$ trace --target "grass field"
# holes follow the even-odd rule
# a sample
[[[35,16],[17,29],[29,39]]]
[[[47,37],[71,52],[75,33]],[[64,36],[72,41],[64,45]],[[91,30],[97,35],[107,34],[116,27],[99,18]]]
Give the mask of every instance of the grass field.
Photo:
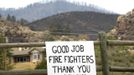
[[[34,64],[29,62],[26,62],[22,63],[17,63],[13,65],[13,69],[11,70],[35,70],[33,69],[37,66]]]
[[[109,66],[113,66],[124,67],[134,67],[134,54],[129,52],[128,49],[131,47],[125,46],[118,46],[114,47],[116,46],[114,46],[108,47],[108,51],[107,49],[108,54],[108,58]],[[99,48],[100,47],[96,47],[95,53],[96,55],[96,64],[100,66],[102,65],[100,55],[101,54]],[[132,73],[128,72],[110,72],[110,75],[134,75],[134,71],[133,73],[131,72]],[[102,75],[102,73],[100,72],[98,72],[97,75]]]

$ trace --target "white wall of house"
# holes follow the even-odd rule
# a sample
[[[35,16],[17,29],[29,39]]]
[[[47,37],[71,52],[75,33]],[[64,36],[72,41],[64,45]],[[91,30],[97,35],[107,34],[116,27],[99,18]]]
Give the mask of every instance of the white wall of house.
[[[33,62],[34,63],[42,61],[42,53],[36,50],[33,50],[31,53],[30,58],[32,63]]]

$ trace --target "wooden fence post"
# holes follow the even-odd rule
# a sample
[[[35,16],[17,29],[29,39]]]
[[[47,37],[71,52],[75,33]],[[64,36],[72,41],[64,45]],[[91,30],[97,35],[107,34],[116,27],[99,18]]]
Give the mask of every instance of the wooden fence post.
[[[102,71],[103,75],[109,75],[109,67],[108,62],[107,49],[107,41],[106,37],[105,32],[100,32],[99,35],[100,45],[101,55],[102,67]]]

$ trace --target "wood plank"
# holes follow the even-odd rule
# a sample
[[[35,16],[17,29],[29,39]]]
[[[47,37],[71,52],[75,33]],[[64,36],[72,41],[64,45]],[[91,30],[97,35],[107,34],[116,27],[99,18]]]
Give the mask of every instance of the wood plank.
[[[108,61],[107,48],[107,41],[106,36],[104,32],[100,32],[99,35],[100,44],[101,58],[101,62],[103,63],[102,66],[102,71],[103,75],[109,75],[109,68]]]

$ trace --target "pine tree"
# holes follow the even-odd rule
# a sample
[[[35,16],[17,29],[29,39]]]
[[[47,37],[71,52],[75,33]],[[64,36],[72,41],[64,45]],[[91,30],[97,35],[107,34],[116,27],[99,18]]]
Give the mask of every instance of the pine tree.
[[[8,14],[7,19],[7,20],[12,22],[16,22],[16,17],[14,16],[12,16]]]
[[[14,16],[12,16],[11,19],[12,22],[16,22],[16,17]]]
[[[22,18],[21,19],[20,21],[19,21],[21,25],[24,25],[28,23],[28,21]]]
[[[10,21],[11,21],[11,17],[8,13],[7,20]]]
[[[0,18],[2,18],[2,15],[0,13]]]

